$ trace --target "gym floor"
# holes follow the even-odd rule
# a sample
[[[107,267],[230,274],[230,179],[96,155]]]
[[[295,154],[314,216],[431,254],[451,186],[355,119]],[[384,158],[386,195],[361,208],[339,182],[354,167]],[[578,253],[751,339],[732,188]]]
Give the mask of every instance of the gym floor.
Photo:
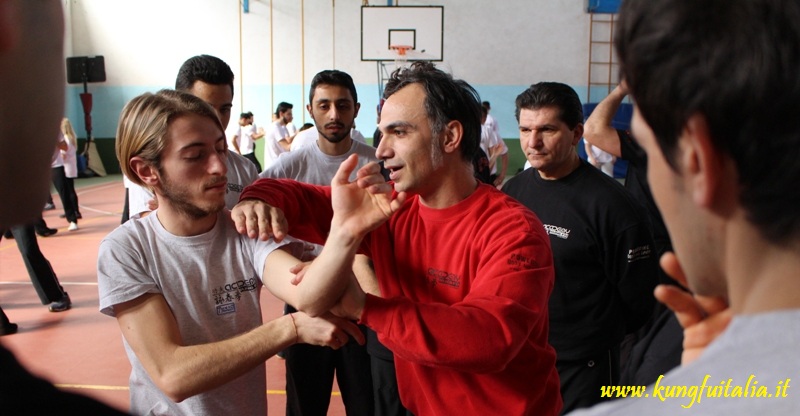
[[[64,212],[57,194],[52,195],[57,209],[42,212],[49,227],[59,229],[58,233],[50,237],[38,238],[40,248],[53,267],[61,283],[72,299],[72,309],[58,313],[49,312],[46,305],[41,305],[33,287],[14,241],[3,238],[0,242],[0,303],[11,321],[19,325],[19,333],[0,337],[0,342],[14,353],[19,361],[32,372],[51,381],[60,388],[90,396],[123,410],[129,410],[128,381],[130,366],[124,351],[120,332],[115,319],[99,313],[96,271],[98,245],[107,234],[119,225],[124,194],[121,175],[110,175],[103,177],[76,179],[75,183],[83,219],[79,221],[79,231],[67,232],[67,221],[58,216]],[[268,410],[271,415],[285,414],[285,368],[283,360],[273,356],[267,362]],[[264,290],[262,300],[264,321],[270,320],[281,315],[283,303]],[[328,415],[345,415],[344,406],[335,383]]]

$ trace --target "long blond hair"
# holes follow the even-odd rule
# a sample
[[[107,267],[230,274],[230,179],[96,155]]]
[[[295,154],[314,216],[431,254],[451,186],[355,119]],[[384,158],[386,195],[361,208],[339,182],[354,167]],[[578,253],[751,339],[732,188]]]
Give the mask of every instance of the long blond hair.
[[[196,114],[210,119],[219,127],[220,131],[224,130],[214,109],[196,96],[187,93],[164,89],[155,94],[149,93],[143,94],[131,100],[124,108],[121,114],[116,137],[115,150],[120,167],[124,175],[133,182],[139,185],[147,187],[133,170],[130,165],[130,160],[137,155],[159,170],[161,166],[161,154],[166,145],[166,137],[169,125],[175,118],[188,114]]]
[[[68,118],[64,117],[61,123],[61,132],[70,143],[73,147],[77,148],[77,137],[75,132]]]

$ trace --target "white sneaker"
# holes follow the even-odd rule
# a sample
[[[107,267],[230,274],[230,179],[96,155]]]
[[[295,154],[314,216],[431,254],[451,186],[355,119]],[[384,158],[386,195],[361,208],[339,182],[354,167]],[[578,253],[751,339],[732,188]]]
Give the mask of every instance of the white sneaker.
[[[78,226],[76,222],[70,222],[68,227],[68,231],[74,231],[78,230]]]

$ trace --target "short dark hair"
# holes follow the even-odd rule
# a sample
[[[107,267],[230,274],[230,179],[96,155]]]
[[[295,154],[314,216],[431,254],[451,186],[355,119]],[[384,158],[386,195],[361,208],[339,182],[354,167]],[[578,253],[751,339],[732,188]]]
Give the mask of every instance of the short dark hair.
[[[293,105],[289,103],[285,102],[280,102],[277,107],[275,113],[274,113],[276,117],[280,117],[280,113],[288,111],[288,110],[293,108]]]
[[[347,88],[351,93],[354,103],[358,103],[358,97],[355,85],[351,76],[343,71],[335,70],[323,70],[315,75],[311,82],[309,94],[309,101],[313,106],[313,101],[315,90],[318,85],[333,85]]]
[[[677,171],[677,142],[690,116],[701,115],[707,121],[714,148],[731,157],[736,167],[740,188],[740,201],[750,221],[758,227],[765,238],[774,243],[785,243],[800,236],[800,188],[796,183],[800,173],[800,118],[797,113],[800,96],[800,79],[795,72],[800,65],[800,4],[795,0],[755,0],[741,1],[715,0],[625,0],[622,5],[615,43],[621,62],[621,71],[641,115],[653,131],[660,148],[671,167]]]
[[[387,99],[401,89],[411,84],[420,84],[426,92],[425,107],[430,124],[431,130],[434,135],[442,134],[448,122],[455,120],[461,123],[463,130],[463,135],[460,148],[462,157],[465,161],[471,162],[480,144],[481,130],[481,103],[479,95],[475,89],[464,80],[456,79],[450,74],[435,67],[433,63],[425,61],[416,61],[409,67],[396,69],[391,75],[384,90],[384,98]]]
[[[248,112],[242,112],[244,113],[240,113],[240,119],[244,118],[248,118],[252,117],[252,113]]]
[[[582,105],[578,96],[574,89],[565,84],[556,82],[541,82],[532,85],[516,98],[516,105],[515,116],[518,122],[521,109],[527,109],[534,110],[546,107],[555,107],[559,109],[559,119],[565,123],[572,130],[579,124],[583,122],[583,110]]]
[[[226,85],[230,86],[232,95],[234,92],[234,75],[230,67],[222,59],[209,55],[199,55],[190,58],[183,63],[179,70],[175,84],[175,89],[181,91],[189,91],[197,80],[208,84],[215,85]]]
[[[491,109],[491,105],[489,101],[483,101],[481,104],[483,108],[489,110]]]

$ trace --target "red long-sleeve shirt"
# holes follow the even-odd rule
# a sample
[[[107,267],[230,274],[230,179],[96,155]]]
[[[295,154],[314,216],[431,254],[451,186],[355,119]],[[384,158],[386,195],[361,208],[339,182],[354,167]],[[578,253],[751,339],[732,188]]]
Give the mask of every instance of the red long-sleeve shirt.
[[[549,240],[540,221],[529,210],[489,185],[481,185],[471,196],[447,209],[432,209],[422,205],[417,196],[412,196],[392,218],[365,237],[361,249],[372,258],[383,298],[368,295],[360,321],[375,330],[383,343],[394,352],[400,395],[404,405],[416,415],[442,415],[457,412],[466,415],[556,415],[561,406],[554,350],[548,343],[548,299],[553,287],[554,272]],[[331,223],[330,188],[308,185],[289,180],[264,179],[245,189],[241,198],[258,198],[283,210],[289,223],[291,236],[323,244]]]

